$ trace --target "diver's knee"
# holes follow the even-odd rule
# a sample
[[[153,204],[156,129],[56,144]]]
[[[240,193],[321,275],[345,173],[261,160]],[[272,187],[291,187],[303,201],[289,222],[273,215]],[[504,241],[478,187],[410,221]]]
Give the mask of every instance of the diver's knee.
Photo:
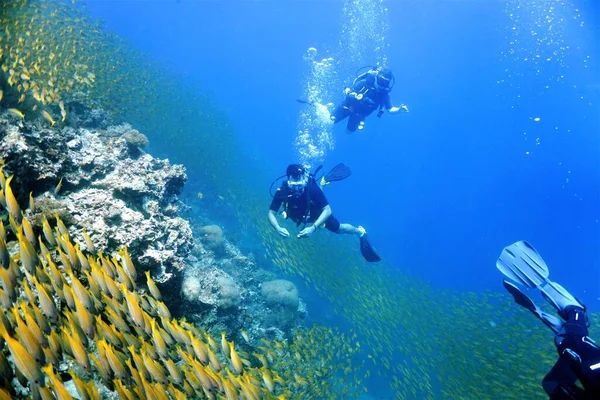
[[[550,378],[547,374],[542,381],[542,386],[544,390],[547,394],[548,396],[552,396],[559,386],[558,382],[552,378]]]

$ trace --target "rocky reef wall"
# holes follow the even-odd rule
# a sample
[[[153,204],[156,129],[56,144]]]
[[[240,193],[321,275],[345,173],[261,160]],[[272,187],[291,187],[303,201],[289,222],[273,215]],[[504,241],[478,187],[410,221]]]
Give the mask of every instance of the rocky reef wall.
[[[152,156],[144,151],[149,139],[127,124],[109,125],[110,121],[101,111],[82,110],[70,113],[73,126],[51,127],[43,120],[26,121],[7,114],[0,114],[0,159],[5,160],[2,168],[5,175],[13,175],[17,201],[24,206],[33,201],[34,207],[22,207],[37,233],[41,233],[44,219],[53,224],[57,216],[69,226],[71,236],[83,249],[86,245],[85,230],[96,250],[109,255],[126,246],[142,277],[147,270],[163,293],[174,314],[183,316],[214,332],[225,331],[234,336],[244,329],[253,338],[269,337],[281,340],[303,321],[307,311],[293,283],[279,280],[273,271],[257,265],[251,256],[243,255],[235,245],[227,240],[221,228],[211,220],[196,220],[191,223],[183,216],[188,209],[179,197],[187,179],[185,167]],[[196,230],[194,239],[192,223]]]

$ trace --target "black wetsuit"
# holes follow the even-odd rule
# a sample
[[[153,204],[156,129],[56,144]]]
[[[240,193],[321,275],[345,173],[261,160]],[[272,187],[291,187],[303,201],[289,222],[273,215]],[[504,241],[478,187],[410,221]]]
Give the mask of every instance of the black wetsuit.
[[[587,319],[583,310],[575,306],[570,306],[565,309],[566,322],[555,337],[555,343],[559,354],[559,358],[551,370],[545,377],[542,382],[544,389],[549,396],[551,400],[574,399],[600,399],[600,348],[588,336]],[[583,390],[574,384],[578,379],[585,389]]]
[[[321,214],[324,208],[329,204],[325,196],[313,178],[308,180],[307,185],[302,194],[298,195],[294,194],[287,185],[287,181],[284,181],[281,187],[277,189],[274,196],[269,209],[277,213],[283,203],[288,217],[298,225],[305,223],[311,223],[316,221]],[[332,232],[338,232],[341,223],[332,215],[325,221],[325,227]]]
[[[358,100],[351,96],[347,96],[345,100],[336,106],[331,116],[335,124],[348,117],[347,129],[351,132],[355,132],[361,122],[374,111],[380,107],[384,107],[389,110],[392,106],[389,92],[382,89],[376,89],[375,85],[376,73],[372,72],[368,72],[359,76],[350,88],[352,92],[363,95],[362,100]]]

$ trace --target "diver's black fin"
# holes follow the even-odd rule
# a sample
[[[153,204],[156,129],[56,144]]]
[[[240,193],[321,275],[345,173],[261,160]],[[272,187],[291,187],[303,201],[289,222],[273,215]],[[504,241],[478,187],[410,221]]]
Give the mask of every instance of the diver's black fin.
[[[349,168],[343,163],[339,163],[330,170],[325,176],[326,181],[330,182],[343,180],[351,175],[351,172]]]
[[[559,331],[564,322],[556,316],[547,313],[543,311],[526,295],[515,285],[507,280],[503,280],[503,285],[513,297],[516,303],[530,311],[555,333]]]
[[[371,245],[365,232],[360,238],[360,247],[361,253],[367,262],[378,262],[382,260],[375,251]]]
[[[304,99],[297,98],[296,101],[302,104],[305,104],[313,106],[314,104],[314,102]]]
[[[332,182],[336,181],[340,181],[350,176],[351,172],[349,168],[344,163],[340,163],[335,166],[325,175],[321,178],[319,182],[321,186],[325,186]]]

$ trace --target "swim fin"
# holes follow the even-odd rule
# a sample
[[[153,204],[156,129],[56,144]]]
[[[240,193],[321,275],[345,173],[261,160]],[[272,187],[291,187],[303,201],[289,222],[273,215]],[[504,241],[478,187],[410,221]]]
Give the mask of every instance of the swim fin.
[[[584,305],[559,284],[548,279],[549,275],[549,270],[545,262],[536,250],[527,241],[520,241],[504,248],[496,264],[497,268],[508,278],[514,281],[530,288],[537,288],[541,291],[543,296],[560,314],[569,306],[573,305],[583,309]]]
[[[544,261],[534,248],[527,241],[520,241],[504,248],[499,258],[496,263],[497,268],[507,277],[514,281],[530,288],[538,287],[547,281],[549,275],[549,271]]]
[[[310,105],[312,106],[316,104],[312,101],[307,100],[298,98],[297,97],[296,101],[302,104],[305,104]]]
[[[516,303],[529,310],[555,333],[558,332],[564,323],[565,322],[553,315],[547,313],[541,310],[528,296],[521,292],[517,286],[507,280],[503,280],[503,285],[513,297]]]
[[[325,175],[321,177],[320,182],[320,186],[325,186],[332,182],[336,181],[340,181],[350,176],[351,174],[349,167],[342,163],[340,163],[335,166]]]
[[[378,262],[382,260],[375,251],[371,245],[369,241],[366,233],[360,237],[360,247],[361,253],[367,262]]]

